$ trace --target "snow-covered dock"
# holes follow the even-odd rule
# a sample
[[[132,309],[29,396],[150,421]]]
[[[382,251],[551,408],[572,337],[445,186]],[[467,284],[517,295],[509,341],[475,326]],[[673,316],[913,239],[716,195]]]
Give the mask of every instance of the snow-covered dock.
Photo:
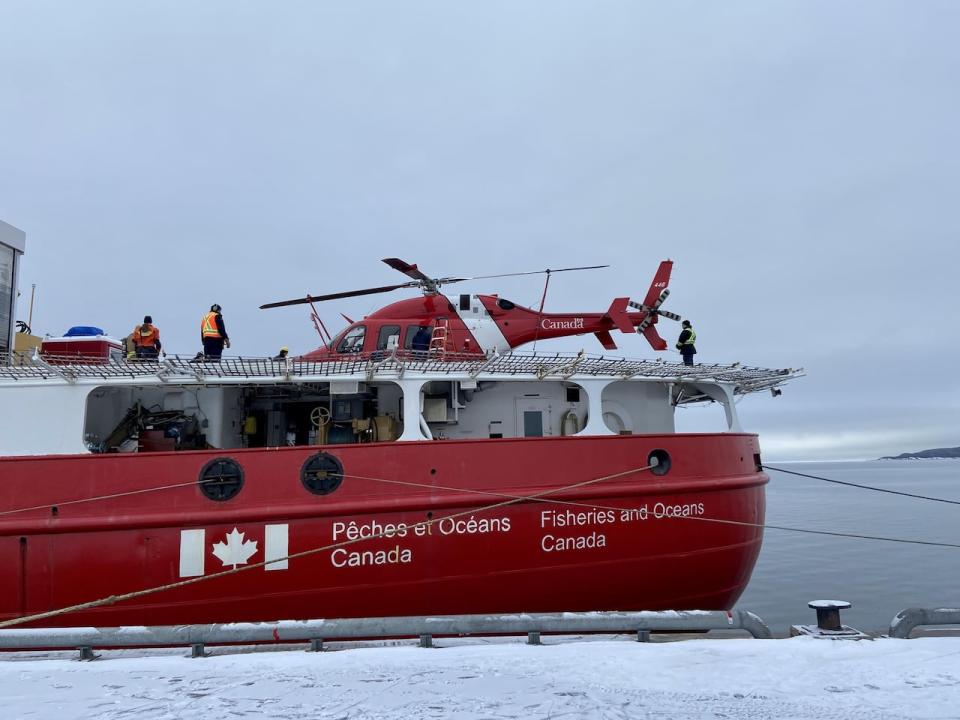
[[[632,642],[624,638],[544,639],[544,646],[525,645],[525,639],[441,640],[433,650],[404,645],[354,647],[336,652],[310,653],[302,650],[220,648],[207,658],[191,659],[180,650],[105,652],[97,662],[78,662],[75,653],[17,653],[0,655],[0,688],[5,718],[69,719],[74,718],[250,718],[541,718],[824,718],[843,719],[960,718],[960,638],[929,637],[907,640],[837,641],[797,638],[778,640],[733,639],[643,643]]]

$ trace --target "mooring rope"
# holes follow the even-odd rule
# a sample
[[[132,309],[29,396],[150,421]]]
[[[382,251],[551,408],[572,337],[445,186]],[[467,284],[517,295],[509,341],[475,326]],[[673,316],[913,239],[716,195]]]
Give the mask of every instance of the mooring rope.
[[[551,489],[531,495],[517,496],[490,491],[444,486],[434,484],[346,474],[342,477],[429,489],[456,491],[479,495],[508,498],[504,501],[414,523],[408,526],[412,529],[427,527],[446,520],[487,511],[521,502],[538,502],[576,506],[589,509],[623,511],[629,508],[549,498],[553,494],[652,469],[654,464]],[[393,531],[383,531],[369,536],[318,547],[281,557],[211,574],[119,595],[115,595],[42,613],[35,614],[0,622],[0,629],[86,609],[90,609],[197,583],[335,549],[363,541],[381,538]],[[678,519],[837,537],[960,549],[960,544],[810,529],[690,515],[662,519]],[[183,486],[167,485],[142,491],[146,492]],[[88,498],[77,502],[91,501],[98,498]],[[141,491],[119,494],[134,494]],[[117,495],[101,496],[109,498]],[[877,489],[868,486],[864,489]]]
[[[58,502],[51,502],[40,505],[19,508],[0,511],[0,516],[9,515],[36,510],[45,510],[50,508],[99,501],[160,491],[190,486],[207,482],[216,482],[216,478],[209,480],[191,481],[182,483],[172,484],[108,494]]]
[[[828,536],[858,539],[864,539],[908,544],[952,548],[960,548],[960,544],[918,540],[869,535],[810,529],[764,524],[752,523],[744,521],[729,520],[690,515],[692,516],[678,516],[674,519],[686,519],[759,528]]]
[[[102,598],[49,611],[23,616],[0,622],[0,629],[67,614],[78,611],[100,607],[164,591],[212,580],[284,561],[300,558],[362,542],[394,534],[395,530],[391,529],[360,538],[313,548],[266,561],[246,565],[198,577],[117,595],[113,595]],[[547,490],[533,495],[513,497],[507,500],[478,508],[474,508],[437,518],[431,518],[411,524],[409,528],[414,530],[420,527],[429,527],[436,523],[446,520],[492,510],[525,501],[536,500],[552,494],[587,486],[652,469],[657,463],[644,466]]]
[[[37,510],[45,510],[51,507],[61,507],[150,493],[166,490],[192,486],[197,483],[216,482],[216,478],[208,480],[191,481],[89,497],[5,510],[0,510],[0,516],[10,515]],[[958,501],[911,493],[833,479],[793,471],[773,466],[763,465],[763,469],[861,489],[955,505],[960,505]],[[342,477],[429,489],[471,493],[506,498],[518,497],[509,494],[458,487],[444,486],[433,483],[422,483],[341,473]],[[552,500],[551,502],[560,502],[572,505],[582,504],[577,502]],[[584,508],[600,507],[583,503]]]
[[[788,474],[822,481],[830,483],[890,494],[956,505],[960,505],[960,501],[946,499],[882,488],[817,476],[784,469],[767,465],[762,465],[763,469],[768,470],[772,470]]]
[[[748,527],[857,539],[865,539],[908,544],[955,548],[960,548],[960,544],[869,535],[783,526],[691,515],[685,516],[668,516],[660,519],[686,519]],[[634,508],[602,505],[584,502],[528,496],[521,497],[497,492],[464,488],[447,487],[438,485],[356,475],[344,474],[344,477],[384,483],[453,491],[489,496],[504,497],[553,504],[559,504],[598,510],[624,511]]]

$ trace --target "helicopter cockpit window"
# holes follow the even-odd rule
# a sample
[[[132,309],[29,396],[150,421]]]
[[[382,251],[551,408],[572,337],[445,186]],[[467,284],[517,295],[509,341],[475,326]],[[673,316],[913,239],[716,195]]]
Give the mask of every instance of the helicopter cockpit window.
[[[511,310],[515,308],[515,304],[508,300],[501,298],[497,300],[497,306],[501,309],[507,311]]]
[[[358,353],[362,351],[365,337],[366,327],[362,325],[349,329],[340,342],[337,348],[337,353]]]
[[[428,326],[408,325],[404,341],[404,348],[408,350],[424,351],[429,349],[432,332],[432,327]]]
[[[400,325],[387,325],[380,328],[379,335],[378,334],[377,350],[391,350],[399,344],[400,329]]]

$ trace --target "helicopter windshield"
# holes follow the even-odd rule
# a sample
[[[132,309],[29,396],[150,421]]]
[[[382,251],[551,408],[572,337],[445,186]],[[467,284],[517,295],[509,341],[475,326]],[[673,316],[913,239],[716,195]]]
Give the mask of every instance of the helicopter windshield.
[[[362,325],[358,325],[347,330],[337,345],[337,353],[358,353],[362,351],[366,332],[366,326]]]
[[[347,331],[348,330],[343,330],[331,339],[326,345],[327,349],[331,351],[335,348]]]

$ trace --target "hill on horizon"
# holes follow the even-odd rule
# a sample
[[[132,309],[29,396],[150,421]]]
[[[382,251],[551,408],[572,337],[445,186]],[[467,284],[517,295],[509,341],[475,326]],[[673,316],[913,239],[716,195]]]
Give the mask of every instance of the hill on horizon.
[[[897,456],[885,456],[878,459],[889,459],[893,460],[906,459],[929,458],[960,458],[960,447],[955,447],[951,448],[940,448],[924,450],[912,453],[903,453]]]

